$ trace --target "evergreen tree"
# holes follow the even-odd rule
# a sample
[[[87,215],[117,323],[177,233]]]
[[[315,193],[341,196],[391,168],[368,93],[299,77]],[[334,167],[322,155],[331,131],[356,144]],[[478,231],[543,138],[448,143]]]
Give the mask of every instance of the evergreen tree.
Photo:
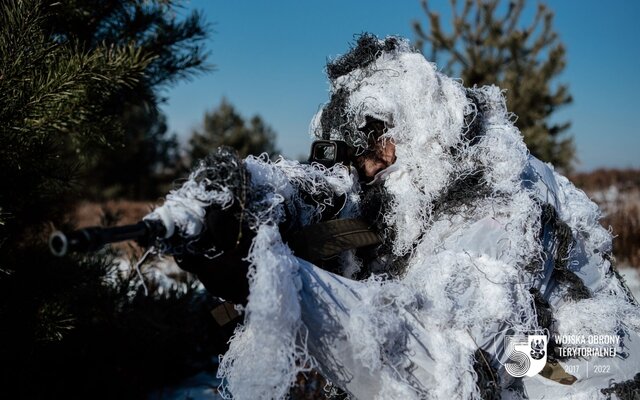
[[[230,146],[237,150],[241,158],[250,155],[259,155],[266,152],[272,157],[278,152],[275,147],[275,132],[257,115],[253,116],[248,123],[244,119],[227,100],[223,99],[218,107],[210,112],[205,113],[202,128],[193,132],[189,142],[189,156],[192,162],[204,157],[220,146]]]
[[[62,2],[52,2],[47,7],[48,16],[46,28],[55,39],[75,41],[86,51],[105,45],[121,46],[126,45],[134,45],[141,53],[153,57],[146,67],[143,85],[137,88],[146,88],[144,95],[152,102],[153,96],[161,86],[176,82],[192,76],[194,72],[207,70],[206,59],[207,55],[202,46],[202,41],[207,35],[207,25],[199,12],[194,11],[182,19],[178,19],[179,1],[171,0],[69,0]]]
[[[120,270],[112,254],[104,253],[91,257],[55,258],[48,253],[46,238],[52,222],[61,228],[62,216],[69,208],[78,189],[78,166],[94,156],[95,152],[122,135],[124,116],[131,109],[123,106],[123,101],[135,88],[150,87],[147,75],[156,59],[154,55],[141,50],[135,42],[99,43],[89,47],[70,37],[51,34],[50,22],[54,9],[36,0],[6,0],[0,6],[0,165],[0,289],[0,398],[121,398],[142,397],[151,387],[208,365],[212,355],[222,350],[215,347],[217,331],[211,326],[208,299],[191,280],[178,290],[156,297],[145,296],[136,277]]]
[[[430,8],[429,0],[422,0],[422,5],[428,19],[428,31],[424,30],[422,23],[415,21],[413,26],[417,36],[416,47],[423,48],[426,43],[430,46],[430,60],[438,63],[445,73],[461,77],[466,86],[494,84],[506,90],[508,109],[517,115],[516,124],[521,131],[532,154],[566,171],[570,170],[575,157],[573,138],[562,134],[570,127],[570,122],[558,123],[551,121],[551,117],[559,108],[572,102],[567,85],[554,83],[554,79],[562,72],[565,66],[565,48],[553,28],[553,12],[543,4],[539,4],[534,18],[528,26],[523,26],[521,16],[525,6],[525,0],[509,0],[504,13],[500,12],[502,2],[498,0],[467,0],[459,7],[457,0],[451,0],[452,28],[449,33],[443,28],[439,14]]]
[[[44,29],[45,15],[38,1],[11,1],[3,3],[0,13],[0,90],[0,169],[5,190],[0,192],[0,204],[5,215],[4,230],[13,234],[59,215],[59,202],[68,194],[77,175],[76,168],[93,149],[121,134],[122,127],[116,115],[120,110],[115,107],[122,92],[138,86],[153,56],[143,54],[133,44],[115,47],[104,45],[85,52],[72,42],[62,43],[52,41]]]
[[[207,55],[200,44],[206,36],[208,28],[199,12],[191,12],[184,18],[178,19],[179,4],[173,1],[157,0],[71,0],[47,5],[46,29],[54,40],[71,41],[87,52],[101,46],[116,46],[131,45],[150,60],[137,84],[121,92],[111,112],[118,117],[118,121],[122,128],[121,135],[113,137],[102,147],[83,159],[81,182],[87,193],[97,199],[119,197],[142,199],[157,198],[165,187],[158,187],[169,176],[175,176],[175,172],[167,174],[177,162],[178,143],[174,136],[167,133],[164,115],[157,108],[160,90],[177,81],[189,78],[200,72],[209,70],[211,66],[205,63]]]

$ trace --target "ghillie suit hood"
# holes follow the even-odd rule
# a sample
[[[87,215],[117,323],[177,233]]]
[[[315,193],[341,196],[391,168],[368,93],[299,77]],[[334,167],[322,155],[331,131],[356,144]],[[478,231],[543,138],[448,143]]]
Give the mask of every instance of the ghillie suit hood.
[[[377,139],[393,141],[396,147],[397,160],[393,167],[393,179],[387,179],[383,190],[396,193],[389,208],[394,211],[383,218],[391,226],[403,225],[408,221],[413,222],[394,240],[394,254],[405,254],[439,217],[476,204],[479,199],[501,192],[508,192],[520,186],[520,173],[513,167],[522,169],[527,160],[527,150],[517,130],[511,123],[501,92],[497,87],[465,88],[460,83],[437,72],[435,65],[427,62],[421,54],[412,50],[404,39],[391,37],[381,41],[371,35],[362,35],[352,51],[328,64],[327,70],[331,83],[331,97],[329,102],[313,119],[310,130],[316,138],[344,140],[355,149],[356,154],[370,151],[373,142]],[[369,127],[373,121],[380,121],[385,125],[384,133],[377,138],[373,138]]]
[[[394,141],[397,160],[378,184],[361,185],[354,169],[334,168],[249,157],[242,165],[248,170],[250,195],[243,207],[256,234],[249,256],[251,293],[245,312],[245,323],[232,339],[229,352],[223,357],[220,372],[229,394],[241,399],[283,398],[298,372],[312,366],[352,396],[359,399],[522,398],[606,397],[611,383],[629,383],[640,369],[640,311],[610,264],[611,235],[598,224],[598,207],[565,178],[529,154],[498,87],[490,86],[469,88],[440,73],[402,38],[378,39],[364,34],[350,52],[328,64],[327,70],[331,84],[331,99],[312,120],[310,133],[317,138],[345,140],[357,155],[369,151],[376,140]],[[610,335],[620,338],[609,372],[597,375],[575,368],[559,382],[552,373],[514,378],[506,370],[513,367],[507,337],[512,334],[542,333],[548,341],[561,335]],[[349,250],[337,258],[343,277],[322,270],[296,257],[282,239],[283,232],[319,221],[340,196],[344,200],[336,217],[363,217],[376,227],[385,242],[367,257]],[[584,359],[562,359],[558,365],[568,367],[584,364]],[[554,342],[548,344],[548,360],[556,362]]]

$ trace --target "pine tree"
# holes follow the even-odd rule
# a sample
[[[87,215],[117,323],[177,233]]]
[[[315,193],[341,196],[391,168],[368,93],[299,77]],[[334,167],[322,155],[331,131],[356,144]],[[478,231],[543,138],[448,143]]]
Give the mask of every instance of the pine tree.
[[[230,146],[237,150],[241,157],[266,153],[273,157],[278,151],[275,147],[275,132],[257,115],[253,116],[248,123],[243,118],[227,100],[223,99],[218,107],[210,112],[205,113],[202,128],[194,131],[189,141],[189,156],[192,161],[202,158],[220,146]]]
[[[197,282],[189,281],[177,291],[160,296],[145,296],[135,275],[122,273],[111,252],[85,257],[53,258],[48,251],[45,239],[53,223],[62,228],[62,217],[78,191],[78,167],[107,144],[121,137],[123,129],[123,97],[136,88],[150,87],[147,75],[156,59],[154,55],[143,51],[134,42],[124,41],[118,44],[101,42],[89,47],[70,37],[51,34],[50,23],[54,9],[36,0],[7,0],[0,4],[0,161],[0,328],[0,398],[122,398],[143,397],[152,386],[209,365],[212,355],[222,350],[216,347],[216,331],[208,314],[209,300],[197,287]]]
[[[553,27],[553,12],[543,4],[539,4],[535,15],[529,26],[523,26],[521,19],[526,0],[510,0],[504,12],[500,13],[502,2],[498,0],[465,0],[461,8],[456,0],[451,0],[452,19],[450,32],[446,32],[441,23],[440,15],[430,7],[430,1],[422,0],[422,5],[428,19],[428,31],[424,31],[422,23],[415,21],[412,25],[417,35],[416,48],[423,48],[426,43],[430,48],[429,59],[437,63],[448,74],[461,77],[466,86],[494,84],[506,90],[507,106],[517,117],[516,124],[521,131],[532,154],[567,172],[571,170],[575,155],[574,139],[563,134],[571,127],[569,122],[557,123],[550,118],[559,108],[572,102],[567,85],[555,83],[555,79],[563,70],[566,64],[564,47]]]
[[[73,42],[63,43],[52,41],[42,27],[45,21],[44,12],[38,1],[8,1],[2,5],[0,16],[0,92],[4,94],[0,98],[0,169],[5,190],[0,193],[0,204],[5,215],[5,230],[13,233],[58,215],[57,203],[71,190],[77,166],[92,149],[121,134],[122,128],[112,105],[118,102],[122,92],[138,86],[153,56],[143,54],[133,45],[115,47],[103,45],[89,51],[83,51]]]
[[[178,143],[174,135],[168,134],[164,116],[156,106],[161,99],[159,92],[175,82],[186,79],[212,68],[206,61],[207,55],[201,44],[209,29],[199,12],[193,11],[180,20],[177,16],[179,5],[175,1],[153,0],[70,0],[49,5],[46,27],[52,38],[76,42],[83,50],[90,51],[101,46],[116,46],[131,45],[151,60],[145,67],[143,76],[136,85],[121,93],[112,111],[122,127],[122,134],[112,138],[83,161],[81,182],[87,193],[96,199],[123,197],[138,199],[154,199],[162,194],[160,184],[177,162]]]

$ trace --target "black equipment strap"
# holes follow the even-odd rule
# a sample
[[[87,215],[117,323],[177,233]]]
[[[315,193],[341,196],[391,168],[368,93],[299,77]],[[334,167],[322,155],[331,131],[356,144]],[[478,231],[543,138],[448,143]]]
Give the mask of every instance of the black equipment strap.
[[[381,240],[377,234],[371,230],[365,222],[359,219],[337,219],[306,226],[294,234],[288,242],[289,246],[294,252],[296,256],[312,262],[333,257],[346,250],[355,249],[367,246],[380,244]]]

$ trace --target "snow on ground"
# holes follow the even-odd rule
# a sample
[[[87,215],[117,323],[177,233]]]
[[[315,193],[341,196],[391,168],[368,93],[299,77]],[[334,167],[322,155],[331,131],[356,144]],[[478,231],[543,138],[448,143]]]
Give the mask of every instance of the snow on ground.
[[[640,273],[639,269],[631,267],[621,267],[619,270],[620,274],[624,277],[627,285],[633,294],[636,299],[640,299]]]
[[[626,187],[623,185],[610,185],[609,187],[598,190],[586,191],[591,199],[598,204],[605,216],[618,212],[628,211],[630,206],[637,205],[640,200],[640,189],[634,187],[630,188]]]
[[[104,282],[109,285],[114,286],[120,285],[126,278],[132,275],[138,275],[137,285],[142,285],[143,283],[139,278],[144,277],[144,281],[144,286],[151,289],[149,294],[158,297],[166,296],[170,293],[186,293],[187,289],[188,274],[179,268],[172,257],[151,255],[136,269],[136,263],[140,261],[135,258],[130,258],[124,253],[114,259],[114,264],[118,267],[111,273],[106,276]],[[205,290],[203,285],[200,284],[199,289]],[[136,291],[132,291],[133,296]]]
[[[185,399],[196,400],[223,400],[216,387],[220,384],[220,379],[217,379],[214,372],[203,371],[193,376],[188,378],[177,384],[165,387],[157,390],[150,394],[149,400]]]

